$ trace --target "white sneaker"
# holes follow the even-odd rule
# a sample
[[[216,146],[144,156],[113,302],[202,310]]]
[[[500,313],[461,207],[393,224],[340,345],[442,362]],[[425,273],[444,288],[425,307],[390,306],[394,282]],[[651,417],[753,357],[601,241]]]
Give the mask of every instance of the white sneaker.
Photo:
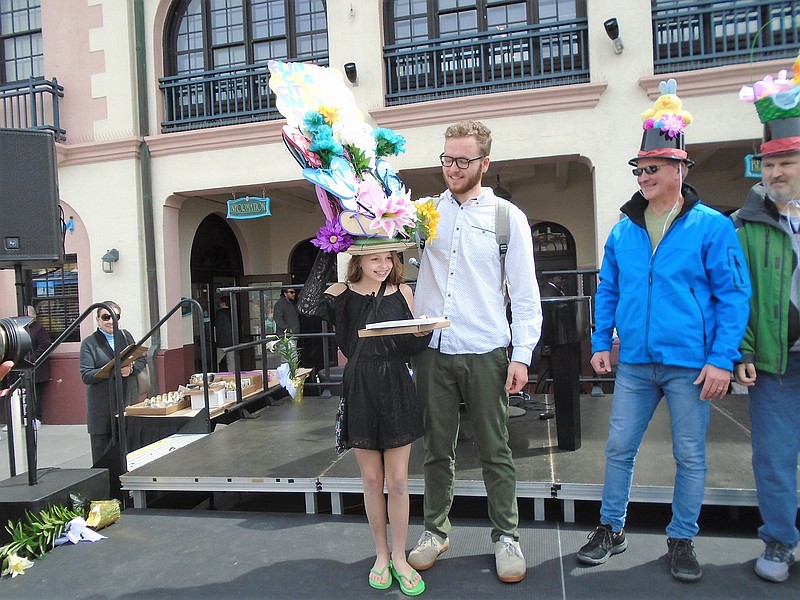
[[[415,548],[409,554],[407,560],[410,565],[415,569],[419,571],[427,570],[433,566],[440,555],[449,549],[449,538],[443,538],[427,530],[425,530],[419,539]]]
[[[764,553],[756,560],[755,573],[764,579],[775,582],[783,582],[787,580],[789,576],[789,567],[795,562],[795,558],[792,546],[778,542],[767,542]]]
[[[514,540],[513,536],[503,535],[495,544],[495,554],[497,575],[501,582],[512,583],[521,581],[526,576],[526,562],[520,548],[519,542]]]
[[[36,432],[37,431],[40,429],[41,425],[41,421],[38,419],[34,419],[33,422],[33,428]]]

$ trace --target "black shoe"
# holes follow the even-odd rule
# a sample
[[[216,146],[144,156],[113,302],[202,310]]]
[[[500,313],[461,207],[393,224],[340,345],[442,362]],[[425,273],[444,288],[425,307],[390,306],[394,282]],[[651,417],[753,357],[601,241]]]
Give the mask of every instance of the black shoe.
[[[668,555],[671,565],[671,573],[673,577],[681,581],[691,582],[700,580],[702,576],[702,571],[698,562],[696,556],[691,539],[678,539],[668,538],[667,542],[668,546]]]
[[[627,543],[623,529],[618,533],[614,533],[611,526],[606,524],[600,524],[593,532],[588,535],[589,542],[582,547],[577,554],[577,558],[580,562],[591,565],[598,565],[606,562],[610,556],[623,552],[627,547]]]

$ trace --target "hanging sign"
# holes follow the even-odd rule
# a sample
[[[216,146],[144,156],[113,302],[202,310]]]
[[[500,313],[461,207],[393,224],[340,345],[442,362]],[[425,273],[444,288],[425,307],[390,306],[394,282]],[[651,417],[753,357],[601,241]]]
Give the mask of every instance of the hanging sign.
[[[745,177],[761,179],[762,177],[761,162],[761,158],[755,158],[753,154],[749,154],[744,157],[745,167]]]
[[[271,216],[270,207],[270,199],[266,197],[262,198],[249,196],[242,198],[227,201],[227,218],[232,219],[249,219],[267,216]]]

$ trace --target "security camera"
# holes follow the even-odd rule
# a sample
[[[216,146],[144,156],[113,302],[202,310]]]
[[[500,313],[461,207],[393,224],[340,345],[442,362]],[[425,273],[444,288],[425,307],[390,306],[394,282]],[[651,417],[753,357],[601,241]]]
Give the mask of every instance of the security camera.
[[[620,36],[619,24],[616,18],[610,18],[604,22],[604,27],[607,34],[613,43],[615,53],[620,54],[624,48],[624,44]]]

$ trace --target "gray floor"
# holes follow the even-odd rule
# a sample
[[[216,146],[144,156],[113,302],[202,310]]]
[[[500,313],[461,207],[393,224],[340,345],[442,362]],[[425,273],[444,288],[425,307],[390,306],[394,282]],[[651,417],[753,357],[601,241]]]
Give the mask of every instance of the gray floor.
[[[102,531],[108,539],[57,548],[40,560],[23,576],[0,580],[0,596],[13,599],[198,598],[294,598],[403,598],[396,584],[382,593],[369,588],[366,576],[374,558],[370,533],[364,518],[287,514],[146,510],[126,510],[117,523]],[[796,599],[800,593],[800,567],[793,567],[792,578],[785,584],[764,583],[752,571],[753,560],[761,550],[761,543],[752,538],[700,535],[695,544],[705,572],[702,582],[691,584],[676,582],[668,573],[663,532],[634,527],[628,531],[629,549],[598,568],[580,566],[573,555],[585,541],[586,529],[555,523],[521,523],[521,546],[528,564],[527,578],[518,584],[502,584],[495,578],[488,524],[482,520],[455,519],[451,548],[434,568],[424,573],[427,587],[425,598],[447,598],[648,599],[699,598],[716,599]],[[423,531],[419,520],[412,520],[409,538],[414,539]]]

